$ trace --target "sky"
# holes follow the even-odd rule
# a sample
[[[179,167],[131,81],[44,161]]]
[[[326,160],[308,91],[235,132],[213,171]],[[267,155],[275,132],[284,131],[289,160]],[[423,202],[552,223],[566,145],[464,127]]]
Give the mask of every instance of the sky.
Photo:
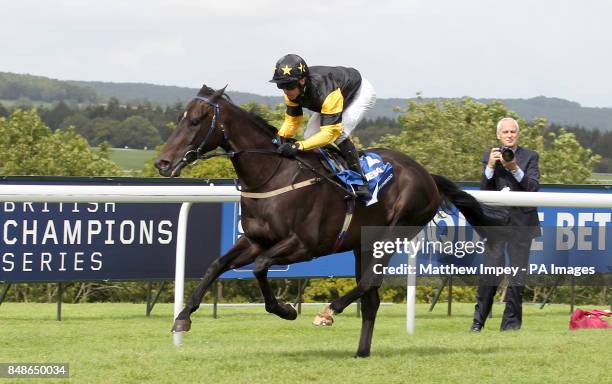
[[[217,89],[229,83],[228,90],[270,95],[280,95],[274,85],[269,83],[276,60],[287,52],[301,55],[309,65],[338,65],[355,67],[375,86],[379,98],[412,97],[419,91],[426,97],[523,98],[541,96],[565,98],[589,107],[612,107],[612,1],[567,0],[478,0],[329,1],[226,0],[208,1],[182,0],[116,1],[60,0],[38,1],[27,0],[5,1],[0,5],[0,72],[27,73],[65,80],[137,82],[198,88],[204,83]]]

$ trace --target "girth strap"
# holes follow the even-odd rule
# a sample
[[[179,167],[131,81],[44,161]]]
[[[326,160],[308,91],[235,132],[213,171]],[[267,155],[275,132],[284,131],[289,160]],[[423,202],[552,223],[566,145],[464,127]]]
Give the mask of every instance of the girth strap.
[[[355,199],[351,198],[352,199],[346,199],[346,212],[345,217],[342,228],[332,249],[331,253],[335,253],[339,249],[342,244],[347,232],[352,220],[355,204]]]
[[[241,192],[241,196],[247,198],[260,199],[267,198],[279,195],[301,188],[315,184],[322,180],[319,178],[312,178],[307,180],[294,184],[268,192]]]

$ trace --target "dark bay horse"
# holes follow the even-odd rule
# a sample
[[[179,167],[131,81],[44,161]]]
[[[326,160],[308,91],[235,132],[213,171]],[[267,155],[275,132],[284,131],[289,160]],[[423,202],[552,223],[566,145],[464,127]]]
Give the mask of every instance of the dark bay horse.
[[[347,192],[324,179],[313,184],[265,198],[241,197],[242,222],[244,233],[230,250],[210,265],[199,285],[192,293],[185,307],[175,320],[173,332],[189,331],[191,325],[190,314],[197,310],[208,287],[225,271],[254,263],[254,273],[264,298],[266,311],[288,320],[294,320],[298,315],[292,306],[277,300],[268,284],[267,273],[270,266],[296,263],[331,254],[345,219]],[[275,191],[327,173],[320,163],[318,154],[311,152],[300,153],[297,160],[276,155],[277,130],[262,119],[236,106],[224,94],[224,89],[216,91],[204,85],[196,97],[189,103],[155,163],[162,176],[179,177],[182,168],[198,158],[215,156],[204,154],[220,146],[229,156],[238,176],[242,190],[254,193]],[[432,220],[443,202],[448,201],[455,205],[473,226],[497,224],[483,212],[482,207],[474,198],[443,177],[431,174],[409,157],[399,152],[385,149],[375,149],[377,153],[394,167],[394,180],[379,193],[379,202],[368,207],[358,202],[355,207],[351,224],[337,252],[352,250],[355,256],[356,287],[345,295],[331,302],[318,317],[319,324],[331,324],[333,314],[341,313],[354,300],[361,299],[362,325],[360,340],[356,356],[369,356],[375,319],[380,302],[377,285],[371,268],[362,268],[373,259],[361,251],[361,228],[365,226],[399,226],[422,227]]]

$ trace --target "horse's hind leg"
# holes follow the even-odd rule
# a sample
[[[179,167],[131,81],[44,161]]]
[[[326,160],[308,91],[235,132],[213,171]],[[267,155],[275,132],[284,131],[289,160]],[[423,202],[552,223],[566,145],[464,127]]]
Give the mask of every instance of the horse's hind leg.
[[[371,288],[378,288],[382,283],[384,276],[382,273],[383,268],[387,266],[392,258],[393,254],[386,254],[379,258],[373,258],[373,249],[370,249],[366,252],[362,253],[359,249],[354,249],[357,262],[356,265],[356,276],[360,277],[358,281],[357,286],[342,296],[332,301],[328,307],[324,310],[330,316],[336,313],[340,313],[349,305],[356,300],[360,298]],[[412,226],[404,232],[397,232],[391,228],[381,236],[376,238],[387,241],[400,236],[409,239],[413,239],[421,230],[422,226]]]
[[[377,285],[364,289],[363,293],[359,288],[351,296],[345,297],[342,304],[332,302],[340,307],[340,305],[348,305],[355,296],[361,294],[361,304],[362,324],[359,345],[355,357],[366,357],[370,355],[371,346],[375,321],[380,302],[379,294]],[[317,325],[331,325],[333,322],[333,310],[328,307],[323,312],[317,315],[314,322]],[[358,286],[362,278],[362,263],[361,250],[355,248],[354,252],[355,258],[355,275]]]
[[[288,238],[278,243],[257,257],[255,261],[255,267],[253,272],[259,284],[262,294],[264,298],[266,311],[287,320],[293,320],[297,318],[297,311],[289,304],[283,303],[278,301],[269,285],[267,277],[268,268],[272,265],[277,264],[287,264],[307,260],[307,254],[302,246],[297,236],[293,235]]]
[[[197,288],[191,294],[184,309],[180,312],[175,321],[172,330],[174,332],[181,332],[188,331],[191,325],[190,314],[197,310],[207,289],[221,274],[230,269],[235,268],[251,263],[256,257],[261,250],[250,242],[246,237],[241,237],[227,253],[213,262],[208,268]]]
[[[366,357],[370,355],[370,351],[375,321],[380,302],[379,292],[377,287],[371,287],[361,298],[361,303],[362,325],[359,345],[355,357]]]
[[[368,259],[364,260],[359,250],[354,250],[356,258],[356,266],[357,286],[342,296],[332,301],[323,311],[324,316],[331,318],[335,314],[342,313],[344,309],[357,299],[361,298],[372,289],[378,289],[382,282],[383,275],[374,273],[374,264],[380,264],[381,268],[387,266],[390,260],[392,255],[386,255],[380,259],[374,259],[371,252],[364,253]],[[329,324],[321,324],[318,322],[320,314],[318,315],[313,323],[316,325],[330,325],[333,320],[330,321]]]

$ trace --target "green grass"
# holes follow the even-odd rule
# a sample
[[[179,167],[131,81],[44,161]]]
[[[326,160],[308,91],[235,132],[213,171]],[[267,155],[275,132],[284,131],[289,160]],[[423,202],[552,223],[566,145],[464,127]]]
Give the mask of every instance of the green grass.
[[[381,306],[375,333],[372,355],[369,359],[353,359],[357,345],[360,322],[353,307],[337,317],[333,328],[314,328],[310,323],[318,307],[306,306],[297,321],[289,322],[265,313],[262,307],[220,307],[218,319],[211,319],[211,308],[203,307],[193,316],[193,330],[185,335],[183,347],[172,347],[170,329],[172,307],[168,304],[159,304],[149,319],[144,316],[145,304],[91,304],[63,305],[63,322],[55,322],[55,306],[51,304],[4,303],[0,309],[0,362],[70,362],[70,382],[87,383],[134,383],[149,382],[172,383],[420,383],[534,383],[538,382],[577,383],[599,382],[609,376],[611,330],[568,331],[568,305],[553,305],[542,310],[526,304],[522,331],[499,333],[501,305],[494,306],[495,317],[481,334],[468,333],[473,305],[455,304],[450,319],[442,306],[429,314],[425,305],[417,306],[417,333],[411,337],[405,333],[405,305]]]
[[[115,148],[111,148],[109,152],[110,161],[111,160],[119,165],[126,171],[131,170],[141,170],[146,162],[154,157],[156,153],[154,150],[129,149]]]
[[[38,108],[45,108],[49,109],[54,107],[56,103],[57,102],[39,101],[31,101],[32,106],[34,106]],[[10,109],[14,108],[19,100],[0,99],[0,104],[1,104],[6,108]]]
[[[590,181],[600,184],[612,184],[612,173],[593,173],[589,180]]]

